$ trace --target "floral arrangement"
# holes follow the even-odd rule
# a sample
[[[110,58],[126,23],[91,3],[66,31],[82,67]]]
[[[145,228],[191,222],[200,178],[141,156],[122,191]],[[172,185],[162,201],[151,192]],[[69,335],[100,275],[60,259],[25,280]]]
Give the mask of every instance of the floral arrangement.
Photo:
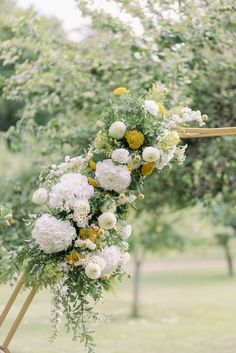
[[[52,294],[52,323],[53,329],[52,340],[57,336],[61,315],[65,314],[65,324],[68,331],[72,331],[74,340],[79,339],[84,342],[88,352],[93,352],[94,345],[91,334],[91,322],[103,317],[94,311],[94,304],[101,301],[103,292],[112,288],[113,283],[126,275],[125,266],[129,259],[127,239],[131,236],[131,226],[124,223],[135,203],[143,199],[142,188],[147,177],[162,170],[171,163],[184,163],[186,145],[180,145],[179,134],[182,128],[193,121],[203,126],[205,118],[200,112],[183,107],[166,108],[167,88],[156,83],[146,97],[131,95],[127,89],[121,87],[112,92],[117,96],[104,113],[101,122],[101,128],[86,155],[73,158],[67,156],[62,164],[49,166],[40,176],[40,188],[33,193],[33,202],[41,206],[44,211],[31,219],[32,227],[32,239],[9,258],[8,278],[15,273],[23,271],[25,275],[25,287],[50,287]]]

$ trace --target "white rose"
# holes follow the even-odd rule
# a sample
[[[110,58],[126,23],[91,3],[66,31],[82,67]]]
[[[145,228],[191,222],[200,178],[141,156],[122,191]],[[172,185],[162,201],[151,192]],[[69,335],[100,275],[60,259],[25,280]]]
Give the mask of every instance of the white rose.
[[[36,204],[40,205],[44,204],[47,200],[48,198],[48,194],[47,190],[43,188],[38,188],[40,189],[37,189],[34,193],[32,197],[32,201]]]
[[[111,212],[105,212],[98,217],[98,221],[99,225],[101,228],[106,230],[114,228],[116,224],[116,216]]]
[[[101,275],[101,269],[99,265],[95,263],[91,262],[93,263],[89,263],[85,268],[85,272],[88,278],[93,279],[98,279]]]
[[[132,232],[132,227],[131,225],[127,225],[123,228],[122,233],[122,235],[124,239],[127,239],[131,236]]]
[[[119,149],[114,150],[111,157],[112,157],[113,161],[114,161],[118,163],[124,164],[128,163],[129,155],[129,151],[123,148],[121,148]]]
[[[142,156],[144,160],[144,161],[149,162],[154,162],[158,160],[160,156],[160,152],[157,148],[153,147],[145,147],[143,151]]]
[[[145,100],[144,105],[145,110],[151,114],[151,115],[156,116],[159,114],[159,108],[155,101],[153,100]]]
[[[127,129],[125,124],[121,121],[116,121],[110,126],[109,131],[109,135],[114,138],[119,139],[123,138],[124,134],[125,136],[126,129]]]
[[[35,225],[32,232],[32,236],[42,251],[43,251],[47,254],[59,252],[67,249],[72,243],[72,242],[76,237],[76,232],[75,228],[71,225],[69,221],[63,221],[58,219],[54,217],[49,214],[44,214],[36,220]]]

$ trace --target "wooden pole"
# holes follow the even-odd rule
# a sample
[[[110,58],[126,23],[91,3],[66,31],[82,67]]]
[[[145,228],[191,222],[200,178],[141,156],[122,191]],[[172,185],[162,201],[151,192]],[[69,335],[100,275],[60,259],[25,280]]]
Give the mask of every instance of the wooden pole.
[[[18,315],[10,329],[2,345],[1,349],[2,349],[4,353],[8,353],[8,347],[12,339],[22,320],[32,301],[37,291],[35,288],[32,288]]]
[[[236,127],[225,127],[221,128],[184,128],[184,132],[180,132],[180,136],[182,139],[195,138],[211,137],[224,136],[232,136],[236,135]]]
[[[2,325],[5,320],[5,319],[9,312],[17,297],[19,293],[23,286],[24,276],[24,274],[23,273],[17,285],[11,295],[1,315],[0,316],[0,326]]]

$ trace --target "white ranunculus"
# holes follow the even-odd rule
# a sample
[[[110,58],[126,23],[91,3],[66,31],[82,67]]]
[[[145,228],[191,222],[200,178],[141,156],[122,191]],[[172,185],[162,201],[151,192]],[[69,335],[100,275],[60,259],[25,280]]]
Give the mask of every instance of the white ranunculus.
[[[56,218],[49,214],[44,214],[36,220],[35,225],[32,232],[32,236],[36,242],[39,246],[41,250],[48,254],[53,253],[59,252],[67,249],[72,243],[72,242],[76,237],[76,231],[74,227],[68,221],[64,221],[56,219]]]
[[[122,233],[122,237],[126,240],[131,236],[132,232],[132,227],[131,225],[127,225],[123,228]]]
[[[120,262],[121,257],[121,253],[118,247],[114,245],[110,246],[107,246],[99,253],[98,254],[99,257],[103,258],[105,262],[105,266],[103,270],[102,271],[102,275],[105,274],[110,274],[116,269]]]
[[[115,165],[111,159],[108,159],[101,162],[98,162],[96,166],[96,179],[101,187],[106,190],[115,191],[119,193],[125,192],[126,190],[129,186],[131,182],[131,179],[130,172],[127,167],[128,166],[120,165]]]
[[[116,121],[110,126],[109,131],[109,135],[114,138],[119,139],[123,138],[125,134],[126,130],[127,129],[125,124],[121,121]]]
[[[151,114],[151,115],[156,116],[159,114],[159,107],[154,100],[145,100],[144,105],[145,110]]]
[[[124,164],[128,163],[129,157],[129,151],[123,148],[118,149],[114,150],[111,157],[112,157],[112,160],[118,163]]]
[[[105,212],[98,217],[98,221],[100,228],[107,230],[111,229],[115,227],[117,221],[116,218],[115,214],[111,212]]]
[[[36,204],[41,205],[45,203],[47,201],[48,197],[48,193],[46,189],[44,188],[40,188],[38,189],[34,192],[34,193],[32,197],[32,201]]]
[[[149,146],[151,147],[148,147],[144,148],[142,155],[142,156],[144,160],[144,161],[149,162],[154,162],[158,160],[160,156],[160,152],[157,148],[153,147]]]
[[[85,268],[85,272],[88,278],[93,279],[93,280],[98,279],[101,275],[101,269],[99,265],[95,263],[92,262],[88,264]]]
[[[78,173],[67,173],[62,176],[57,184],[53,186],[51,191],[49,200],[51,207],[56,208],[62,208],[65,206],[70,208],[74,208],[78,200],[88,200],[92,195],[93,197],[94,189],[88,182],[87,177]]]

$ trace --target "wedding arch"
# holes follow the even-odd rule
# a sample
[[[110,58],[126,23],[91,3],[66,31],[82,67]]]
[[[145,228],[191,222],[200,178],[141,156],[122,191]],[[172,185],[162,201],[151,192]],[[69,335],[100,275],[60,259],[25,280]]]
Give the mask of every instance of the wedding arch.
[[[103,125],[85,155],[76,157],[66,156],[64,162],[50,167],[40,175],[40,188],[33,193],[33,201],[41,207],[41,213],[31,218],[32,240],[27,243],[4,259],[3,265],[6,269],[6,280],[10,280],[15,274],[22,274],[0,317],[0,326],[2,325],[22,288],[31,290],[0,348],[0,352],[9,353],[9,345],[35,295],[39,289],[50,287],[52,292],[53,314],[51,323],[53,328],[52,342],[58,333],[59,316],[64,312],[67,330],[73,332],[73,338],[82,340],[88,353],[93,352],[94,345],[91,334],[90,322],[100,318],[99,314],[93,311],[92,299],[95,304],[101,300],[103,291],[111,288],[114,281],[126,276],[125,265],[129,259],[127,239],[131,236],[131,226],[124,223],[135,203],[143,200],[142,188],[149,176],[154,173],[160,173],[169,165],[184,162],[187,145],[180,145],[181,139],[236,135],[236,127],[227,127],[211,129],[201,127],[205,124],[206,116],[187,107],[176,106],[166,109],[167,89],[160,84],[155,84],[145,98],[131,94],[125,87],[119,87],[113,92],[116,97],[109,105],[102,116]],[[196,124],[200,127],[187,127],[192,124]]]

